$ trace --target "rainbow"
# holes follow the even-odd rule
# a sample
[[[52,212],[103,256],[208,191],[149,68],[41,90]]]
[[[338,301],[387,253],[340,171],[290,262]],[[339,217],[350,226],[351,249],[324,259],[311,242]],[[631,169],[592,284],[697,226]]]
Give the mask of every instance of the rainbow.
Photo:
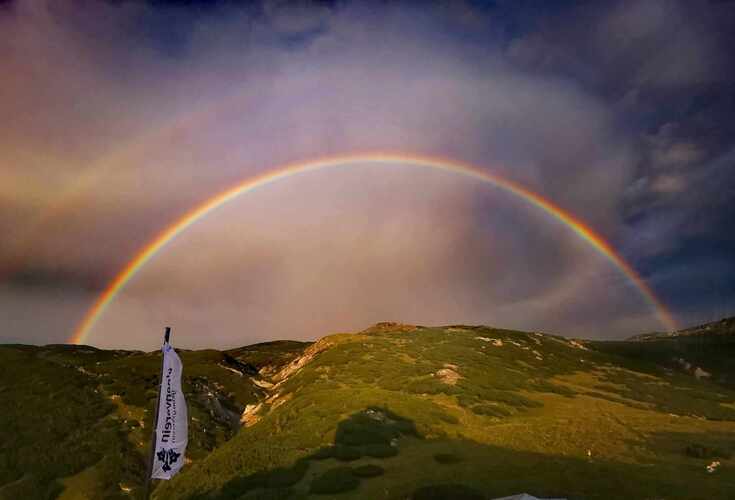
[[[672,315],[656,296],[653,291],[637,273],[612,246],[581,221],[551,201],[515,182],[484,171],[471,165],[452,160],[438,158],[392,154],[345,155],[289,164],[244,181],[210,198],[187,212],[141,249],[113,279],[88,310],[68,342],[78,344],[85,342],[96,323],[118,294],[145,264],[180,234],[215,210],[242,195],[258,188],[292,176],[346,165],[352,163],[395,164],[405,164],[455,173],[487,183],[521,198],[564,224],[617,267],[640,291],[643,296],[653,308],[660,322],[670,331],[677,330],[677,325]]]

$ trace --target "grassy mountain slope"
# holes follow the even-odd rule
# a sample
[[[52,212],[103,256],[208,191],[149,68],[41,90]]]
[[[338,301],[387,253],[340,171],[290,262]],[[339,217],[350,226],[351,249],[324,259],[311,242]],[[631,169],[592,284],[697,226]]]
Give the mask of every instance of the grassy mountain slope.
[[[42,347],[7,345],[0,347],[0,499],[37,498],[106,498],[136,498],[140,495],[148,449],[158,373],[160,369],[160,352],[103,351],[87,346],[50,345]],[[190,413],[190,442],[187,456],[194,461],[201,459],[232,436],[240,427],[239,417],[246,405],[262,399],[266,393],[247,372],[257,373],[260,368],[277,367],[290,361],[309,344],[297,342],[277,342],[222,352],[212,350],[180,352],[185,367],[184,386]]]
[[[682,330],[666,333],[643,334],[632,337],[626,341],[593,343],[595,348],[602,351],[658,364],[678,371],[713,380],[735,389],[735,325],[735,317]]]
[[[280,498],[389,499],[491,498],[525,491],[539,496],[577,498],[685,499],[683,498],[735,498],[735,389],[666,365],[669,354],[658,356],[620,345],[652,345],[660,340],[608,343],[577,341],[549,335],[460,325],[432,328],[385,323],[356,334],[333,334],[313,344],[281,341],[228,350],[180,351],[184,364],[184,385],[191,418],[188,463],[174,480],[155,485],[155,499],[276,499]],[[140,498],[160,353],[98,350],[87,346],[7,346],[0,346],[0,499],[37,498]],[[722,349],[702,358],[708,368],[723,358]],[[705,468],[714,461],[721,462],[713,473]]]
[[[274,374],[267,401],[249,413],[249,427],[171,481],[158,486],[154,498],[243,498],[488,498],[525,491],[540,496],[564,496],[570,498],[732,498],[735,493],[735,393],[730,389],[643,361],[597,351],[559,337],[479,327],[424,328],[387,324],[353,335],[331,335],[314,344],[282,372]],[[710,474],[705,466],[717,458],[722,465]]]

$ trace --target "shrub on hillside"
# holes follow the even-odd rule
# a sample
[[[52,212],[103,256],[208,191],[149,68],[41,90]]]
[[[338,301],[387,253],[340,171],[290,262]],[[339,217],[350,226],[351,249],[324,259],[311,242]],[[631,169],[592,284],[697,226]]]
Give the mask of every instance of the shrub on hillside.
[[[685,455],[695,458],[709,459],[716,458],[729,459],[733,456],[731,451],[716,447],[710,447],[699,444],[690,444],[685,450]]]
[[[334,457],[334,447],[322,447],[308,457],[311,459],[322,460]]]
[[[504,407],[498,405],[490,404],[479,404],[471,407],[471,411],[476,414],[480,415],[496,417],[504,417],[508,416],[512,414],[509,410]]]
[[[304,460],[299,460],[292,467],[286,468],[276,468],[269,472],[266,479],[266,486],[269,488],[281,488],[291,486],[299,482],[304,476],[308,468],[308,463]]]
[[[310,486],[310,493],[317,494],[334,494],[349,491],[357,488],[359,484],[359,479],[353,475],[352,468],[347,466],[342,466],[328,470],[313,480]]]
[[[575,391],[565,386],[554,384],[544,380],[538,380],[532,384],[532,388],[536,391],[540,392],[553,393],[568,397],[573,397],[576,393]]]
[[[360,466],[352,469],[352,473],[356,476],[362,478],[368,478],[380,476],[384,473],[384,469],[378,465],[370,464]]]
[[[442,484],[422,487],[416,490],[411,497],[412,500],[454,500],[458,499],[467,500],[484,500],[485,496],[481,493],[467,486],[459,484]]]
[[[434,455],[435,461],[440,464],[453,464],[461,462],[462,458],[456,455],[449,453],[440,453]]]
[[[285,500],[294,498],[294,491],[290,488],[279,488],[277,489],[269,489],[252,491],[238,498],[238,500]]]
[[[387,444],[380,443],[378,444],[373,444],[367,445],[362,448],[363,453],[367,456],[375,458],[386,458],[396,456],[398,453],[398,448]]]
[[[350,446],[337,445],[333,447],[332,452],[335,459],[342,461],[353,461],[361,458],[362,454],[360,449],[356,447]]]
[[[433,377],[410,381],[405,387],[405,391],[416,394],[438,394],[443,393],[448,395],[455,394],[459,391],[455,386],[446,384],[440,381]]]

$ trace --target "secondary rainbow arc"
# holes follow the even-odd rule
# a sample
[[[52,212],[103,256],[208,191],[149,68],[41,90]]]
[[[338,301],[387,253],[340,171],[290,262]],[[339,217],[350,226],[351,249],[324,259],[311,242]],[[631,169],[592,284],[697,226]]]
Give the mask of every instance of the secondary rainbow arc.
[[[252,190],[295,175],[357,163],[410,165],[452,172],[482,181],[515,195],[543,211],[564,224],[617,267],[640,291],[642,295],[653,308],[660,322],[671,332],[678,328],[672,315],[648,285],[615,249],[608,242],[580,220],[542,196],[515,182],[458,161],[438,158],[392,154],[364,154],[332,157],[288,164],[276,169],[248,179],[212,197],[190,210],[143,247],[114,278],[91,306],[68,341],[74,344],[83,343],[89,336],[94,326],[117,295],[144,265],[169,243],[191,226],[219,207]]]

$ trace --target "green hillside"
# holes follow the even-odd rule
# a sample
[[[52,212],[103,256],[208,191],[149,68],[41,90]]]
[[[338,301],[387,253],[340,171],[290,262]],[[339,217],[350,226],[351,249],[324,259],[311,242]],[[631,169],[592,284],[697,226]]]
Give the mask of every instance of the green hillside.
[[[656,333],[637,335],[625,341],[611,342],[594,342],[594,348],[602,351],[658,364],[677,371],[712,380],[735,389],[735,317],[723,319],[719,321],[669,333]]]
[[[87,346],[52,345],[41,347],[18,345],[0,345],[0,499],[69,498],[136,498],[140,496],[149,444],[157,380],[161,361],[160,352],[103,351]],[[184,387],[190,414],[188,459],[198,461],[235,434],[240,429],[240,416],[246,405],[263,399],[267,394],[264,388],[257,385],[259,368],[274,369],[292,360],[308,343],[284,341],[220,352],[214,350],[180,351],[185,368]]]
[[[384,323],[359,333],[330,335],[312,344],[277,342],[224,351],[182,351],[191,430],[188,458],[192,460],[174,480],[156,484],[155,499],[379,499],[492,498],[526,491],[537,496],[577,499],[726,499],[735,497],[735,390],[713,379],[670,368],[657,357],[607,343],[576,341],[550,335],[460,325],[434,328]],[[139,498],[159,355],[63,346],[4,346],[0,350],[0,498]],[[706,467],[719,460],[712,473]]]

